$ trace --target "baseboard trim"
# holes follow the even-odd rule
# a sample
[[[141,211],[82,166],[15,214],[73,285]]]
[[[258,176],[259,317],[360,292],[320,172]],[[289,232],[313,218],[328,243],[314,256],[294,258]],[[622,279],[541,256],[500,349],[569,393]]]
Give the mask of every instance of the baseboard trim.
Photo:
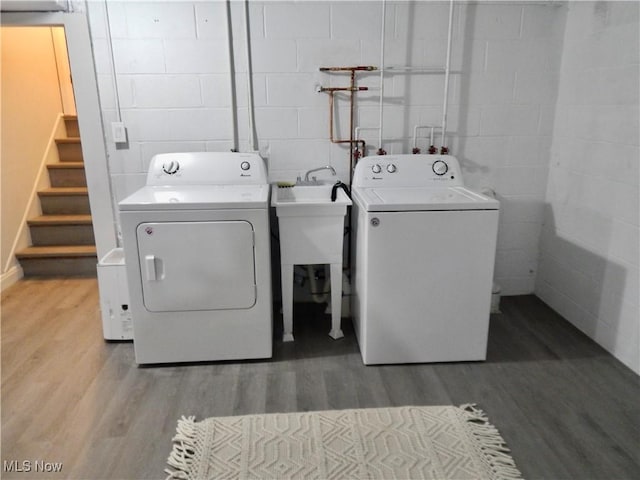
[[[18,282],[24,275],[23,269],[19,265],[15,265],[0,276],[0,292],[5,290],[5,289]]]

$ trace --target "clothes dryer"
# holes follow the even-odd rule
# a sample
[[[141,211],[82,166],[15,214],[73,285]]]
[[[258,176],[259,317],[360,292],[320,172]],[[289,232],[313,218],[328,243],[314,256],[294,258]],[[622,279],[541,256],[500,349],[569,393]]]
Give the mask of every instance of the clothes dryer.
[[[119,203],[120,215],[133,321],[135,358],[139,364],[261,358],[272,356],[272,305],[268,203],[269,189],[264,162],[256,153],[177,153],[156,155],[151,162],[145,186]]]
[[[354,325],[364,364],[385,364],[485,360],[486,354],[498,221],[499,201],[465,188],[459,164],[455,157],[446,155],[387,155],[361,158],[355,168],[352,192],[352,245],[355,264],[352,270],[352,310]]]

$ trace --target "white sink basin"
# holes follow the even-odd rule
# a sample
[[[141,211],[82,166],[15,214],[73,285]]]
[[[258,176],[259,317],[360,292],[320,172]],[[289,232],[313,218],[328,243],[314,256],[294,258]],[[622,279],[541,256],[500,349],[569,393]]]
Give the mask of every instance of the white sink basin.
[[[333,185],[324,185],[299,186],[280,188],[275,184],[272,188],[271,205],[275,207],[278,219],[281,260],[281,272],[283,311],[283,341],[293,341],[293,273],[294,265],[317,264],[330,264],[331,278],[331,304],[332,328],[329,334],[335,340],[344,336],[340,327],[342,296],[342,277],[344,226],[347,207],[353,203],[343,189],[338,189],[335,202],[330,201]]]
[[[333,185],[324,185],[281,187],[273,186],[272,191],[272,206],[276,207],[278,217],[285,216],[318,216],[335,215],[344,216],[347,206],[352,204],[351,200],[342,189],[337,189],[337,196],[335,202],[331,202],[331,192]]]
[[[321,264],[342,262],[342,246],[344,231],[344,219],[347,207],[353,203],[342,189],[338,189],[335,203],[331,201],[331,195],[332,185],[299,186],[280,188],[274,185],[272,189],[271,205],[275,207],[279,222],[281,256],[284,263],[291,264]]]

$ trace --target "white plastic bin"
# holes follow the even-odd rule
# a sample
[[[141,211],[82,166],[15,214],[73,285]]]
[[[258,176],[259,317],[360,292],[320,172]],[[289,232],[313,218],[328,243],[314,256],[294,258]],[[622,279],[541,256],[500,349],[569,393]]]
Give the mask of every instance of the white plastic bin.
[[[98,262],[97,271],[104,339],[109,340],[133,340],[133,328],[131,312],[129,308],[129,294],[127,284],[126,271],[123,248],[115,248],[109,252]]]

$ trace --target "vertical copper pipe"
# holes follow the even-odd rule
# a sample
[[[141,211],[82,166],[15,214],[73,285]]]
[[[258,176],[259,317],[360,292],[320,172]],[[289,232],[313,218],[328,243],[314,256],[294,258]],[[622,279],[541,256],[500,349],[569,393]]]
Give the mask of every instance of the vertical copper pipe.
[[[350,88],[351,86],[350,99],[350,116],[349,139],[349,185],[351,186],[353,178],[353,164],[354,128],[354,111],[355,89],[355,69],[351,71],[351,81]]]
[[[329,124],[330,136],[330,140],[333,144],[334,141],[333,132],[333,114],[334,104],[333,91],[329,91]]]

